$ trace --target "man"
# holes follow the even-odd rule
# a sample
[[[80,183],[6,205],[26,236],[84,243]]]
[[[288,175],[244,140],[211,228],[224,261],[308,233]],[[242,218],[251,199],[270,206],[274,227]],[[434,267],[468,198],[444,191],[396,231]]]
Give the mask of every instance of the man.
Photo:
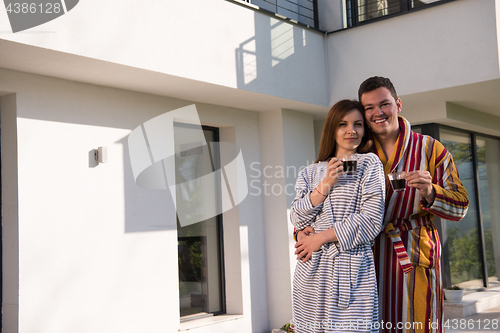
[[[440,142],[428,136],[418,134],[411,131],[409,121],[397,115],[401,112],[402,104],[391,81],[382,77],[371,77],[362,83],[358,91],[359,99],[365,109],[366,120],[373,134],[373,150],[383,162],[387,189],[383,232],[375,239],[374,251],[379,291],[380,332],[443,332],[443,291],[440,262],[441,246],[438,233],[432,221],[434,216],[453,221],[461,220],[466,214],[468,207],[468,199],[466,191],[461,182],[451,155]],[[407,171],[407,189],[401,192],[393,192],[387,180],[387,174],[400,171]],[[306,259],[310,256],[308,247],[304,245],[304,236],[313,230],[299,233],[299,241],[296,245],[298,258]]]
[[[443,293],[440,261],[441,247],[438,233],[432,221],[434,216],[453,221],[461,220],[466,214],[468,207],[468,198],[451,155],[440,142],[428,136],[418,134],[411,131],[409,122],[398,115],[403,107],[401,101],[397,96],[395,88],[389,79],[380,77],[371,77],[362,83],[358,91],[359,98],[365,109],[366,120],[373,133],[374,144],[373,149],[383,163],[386,177],[390,172],[407,171],[407,190],[403,192],[394,192],[388,187],[384,222],[385,228],[376,240],[374,248],[375,258],[378,258],[377,271],[379,287],[381,319],[386,325],[382,331],[418,331],[443,332]]]

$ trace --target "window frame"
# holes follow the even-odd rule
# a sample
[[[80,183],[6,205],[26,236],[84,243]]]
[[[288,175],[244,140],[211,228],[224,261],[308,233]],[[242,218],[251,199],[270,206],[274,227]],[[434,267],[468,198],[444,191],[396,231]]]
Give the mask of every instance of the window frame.
[[[358,12],[358,0],[344,0],[345,2],[347,27],[345,29],[337,30],[338,31],[365,25],[387,19],[429,8],[437,6],[457,0],[442,0],[421,6],[419,6],[411,9],[410,0],[400,0],[400,11],[390,14],[370,19],[365,20],[360,22]]]
[[[476,217],[478,222],[479,242],[479,254],[482,266],[483,282],[483,287],[488,288],[489,284],[487,267],[486,248],[481,207],[480,188],[479,182],[478,163],[476,139],[478,135],[482,137],[498,140],[500,141],[500,137],[496,136],[463,129],[436,123],[427,123],[429,124],[413,125],[412,129],[420,129],[421,134],[430,136],[439,141],[440,141],[440,129],[445,129],[468,134],[471,142],[471,149],[474,178],[474,194],[476,197]],[[446,221],[435,216],[433,221],[437,228],[442,242],[442,253],[441,260],[443,287],[451,287],[451,273],[449,261],[449,252],[447,240],[447,235],[443,235],[442,229],[446,229]]]
[[[180,321],[181,323],[207,317],[223,315],[227,313],[226,288],[224,246],[223,217],[223,213],[222,213],[215,216],[217,225],[217,234],[218,252],[219,268],[218,272],[220,279],[220,290],[219,295],[221,307],[221,311],[211,312],[205,312],[184,316],[180,316]],[[214,142],[220,142],[220,129],[217,127],[201,125],[202,130],[211,131],[213,134]],[[214,169],[217,170],[221,168],[221,164],[220,160],[221,158],[219,150],[215,157],[212,150],[211,158]],[[199,128],[199,125],[196,125],[174,121],[174,127],[195,128]],[[180,312],[180,306],[179,308],[179,314]]]

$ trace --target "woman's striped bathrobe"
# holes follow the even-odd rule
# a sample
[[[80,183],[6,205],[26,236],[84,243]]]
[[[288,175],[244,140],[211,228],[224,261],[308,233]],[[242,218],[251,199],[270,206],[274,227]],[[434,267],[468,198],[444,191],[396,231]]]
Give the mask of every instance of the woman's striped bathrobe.
[[[468,206],[468,197],[466,191],[459,178],[458,172],[451,155],[441,143],[431,137],[411,132],[409,121],[399,116],[400,133],[392,154],[387,158],[375,137],[373,150],[380,158],[384,166],[385,175],[392,172],[401,171],[426,170],[430,172],[436,193],[435,201],[429,206],[419,195],[418,190],[407,187],[405,191],[395,193],[388,185],[387,190],[384,230],[375,241],[374,252],[376,260],[379,288],[379,300],[381,312],[381,321],[385,322],[380,332],[443,332],[443,295],[440,263],[441,247],[438,233],[432,221],[434,215],[452,221],[458,221],[466,215]]]
[[[334,227],[339,242],[324,244],[320,250],[312,254],[312,258],[305,263],[297,261],[293,284],[293,311],[296,333],[311,332],[375,332],[379,330],[371,325],[378,320],[378,298],[372,244],[381,229],[384,211],[385,185],[382,165],[376,154],[358,154],[357,174],[353,176],[342,175],[323,203],[313,208],[310,198],[310,194],[324,177],[327,169],[327,162],[314,163],[301,171],[295,186],[297,195],[291,205],[291,222],[299,231],[311,225],[318,232]]]

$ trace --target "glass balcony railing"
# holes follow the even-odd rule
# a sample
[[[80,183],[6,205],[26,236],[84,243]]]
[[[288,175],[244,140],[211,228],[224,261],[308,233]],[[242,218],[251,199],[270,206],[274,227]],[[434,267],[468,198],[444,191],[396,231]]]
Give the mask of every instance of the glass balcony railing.
[[[242,1],[259,7],[259,9],[277,14],[281,16],[313,28],[318,28],[317,3],[318,0],[240,0]]]

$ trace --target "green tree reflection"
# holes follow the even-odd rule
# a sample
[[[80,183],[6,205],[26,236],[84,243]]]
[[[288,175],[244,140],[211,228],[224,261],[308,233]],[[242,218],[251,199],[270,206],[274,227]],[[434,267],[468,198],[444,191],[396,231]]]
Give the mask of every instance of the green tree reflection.
[[[450,265],[452,284],[457,284],[466,281],[478,279],[482,279],[482,272],[480,264],[477,260],[479,257],[479,237],[477,228],[470,229],[468,233],[464,233],[460,236],[460,230],[458,226],[453,226],[447,230],[449,248],[450,252]]]

